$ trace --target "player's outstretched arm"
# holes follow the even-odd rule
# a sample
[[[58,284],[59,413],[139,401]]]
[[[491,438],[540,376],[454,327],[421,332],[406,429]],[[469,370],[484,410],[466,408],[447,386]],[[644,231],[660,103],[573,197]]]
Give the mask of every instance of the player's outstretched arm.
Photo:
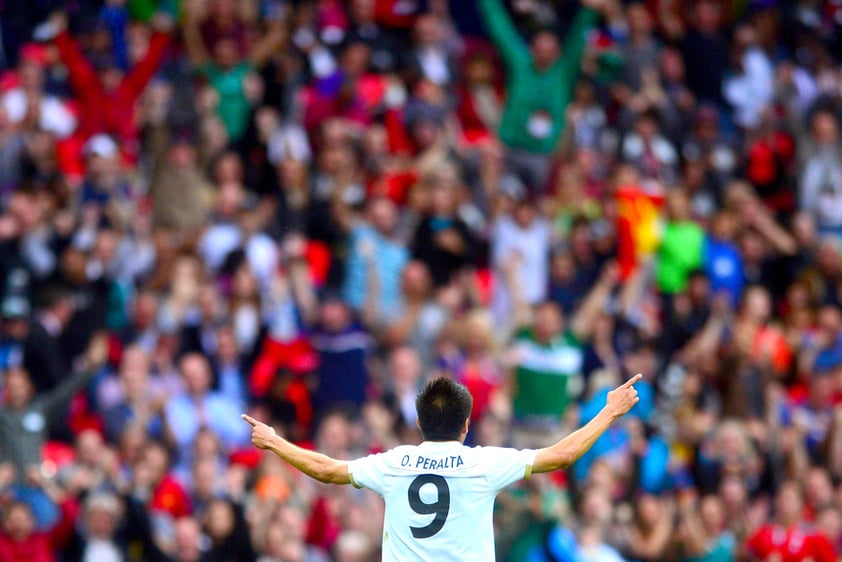
[[[642,378],[642,374],[638,374],[614,390],[608,393],[606,404],[600,412],[587,424],[549,447],[538,450],[532,472],[535,473],[548,472],[568,467],[584,454],[609,427],[616,420],[628,412],[639,400],[637,391],[633,385]]]
[[[252,426],[252,443],[258,448],[271,451],[293,466],[309,476],[321,482],[336,484],[351,484],[347,462],[335,459],[323,454],[301,448],[291,443],[277,434],[273,428],[244,414],[241,418]]]

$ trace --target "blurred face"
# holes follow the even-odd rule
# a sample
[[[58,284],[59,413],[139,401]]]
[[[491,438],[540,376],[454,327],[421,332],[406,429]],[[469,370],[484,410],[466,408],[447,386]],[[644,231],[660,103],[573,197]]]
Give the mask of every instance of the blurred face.
[[[431,282],[429,272],[424,264],[419,262],[412,262],[405,267],[403,274],[403,289],[406,294],[411,297],[418,297],[425,296],[430,292]]]
[[[232,68],[237,64],[239,57],[238,48],[236,42],[230,39],[221,39],[214,45],[214,57],[216,64],[225,69]]]
[[[79,461],[86,464],[93,465],[97,463],[101,460],[101,456],[103,452],[103,440],[100,434],[93,430],[85,430],[77,438],[76,445],[77,457]]]
[[[816,141],[821,144],[833,144],[839,141],[839,125],[832,113],[822,111],[817,113],[813,119],[813,136]]]
[[[194,451],[196,459],[212,459],[215,461],[221,453],[221,445],[215,433],[209,430],[203,429],[197,433],[194,444]]]
[[[112,536],[116,527],[117,519],[114,514],[110,510],[99,507],[95,507],[87,511],[85,519],[86,528],[90,536],[101,539],[110,539]]]
[[[762,288],[756,287],[749,290],[745,296],[745,314],[747,319],[757,322],[763,322],[767,321],[771,313],[771,302],[768,293]]]
[[[329,331],[338,331],[346,327],[351,320],[350,312],[347,306],[342,302],[338,300],[333,300],[323,303],[321,309],[321,322],[324,328]]]
[[[210,373],[209,368],[205,359],[198,355],[189,355],[182,360],[181,371],[188,393],[195,395],[201,395],[207,392],[210,386]]]
[[[16,541],[20,541],[24,540],[30,536],[34,530],[35,521],[30,510],[27,506],[20,504],[14,504],[8,511],[4,519],[3,524],[4,532]]]
[[[679,51],[675,49],[669,48],[661,51],[660,63],[661,73],[666,81],[674,83],[680,83],[684,81],[685,70],[683,60]]]
[[[441,41],[442,36],[441,27],[437,18],[432,15],[425,15],[418,18],[415,25],[415,35],[417,43],[422,46],[432,45]]]
[[[370,219],[375,229],[382,234],[387,236],[392,233],[397,222],[397,209],[394,203],[390,200],[386,198],[379,198],[372,203],[370,214]]]
[[[356,23],[366,23],[372,21],[374,16],[375,0],[351,0],[350,13]]]
[[[115,67],[108,67],[100,72],[100,79],[103,86],[106,91],[109,92],[116,90],[122,81],[123,75],[122,71]]]
[[[627,18],[630,31],[635,35],[648,35],[652,30],[651,19],[648,12],[643,4],[637,3],[630,5],[627,11]]]
[[[779,522],[784,525],[789,525],[798,521],[801,517],[803,510],[803,500],[801,494],[796,485],[792,484],[787,484],[782,487],[776,497],[775,504],[776,517]]]
[[[699,30],[708,33],[712,33],[718,30],[720,22],[721,10],[717,1],[705,0],[698,3],[695,10],[695,22]]]
[[[192,167],[196,160],[196,154],[194,149],[190,144],[183,142],[178,142],[169,149],[168,155],[170,163],[177,169],[184,169]]]
[[[200,497],[205,498],[213,497],[216,477],[216,467],[214,459],[200,459],[194,466],[193,472],[195,489],[196,494]]]
[[[528,202],[524,202],[515,207],[514,218],[517,224],[522,228],[528,228],[536,216],[536,211],[532,204]]]
[[[534,330],[536,338],[540,341],[545,342],[549,342],[561,333],[563,326],[563,321],[561,311],[556,305],[547,303],[538,307],[535,314]]]
[[[700,513],[703,524],[709,533],[718,533],[724,527],[725,519],[724,508],[721,500],[715,496],[707,496],[701,500],[700,509]]]
[[[319,444],[326,450],[335,451],[345,451],[348,447],[350,436],[350,430],[348,422],[341,416],[334,415],[325,419],[319,428],[318,435]]]
[[[436,182],[432,187],[430,204],[432,213],[438,216],[446,216],[452,214],[455,209],[456,201],[454,188],[448,184],[441,182]]]
[[[838,509],[834,507],[830,507],[822,510],[818,515],[816,519],[816,526],[836,545],[842,537],[842,515]]]
[[[4,385],[4,391],[7,405],[14,409],[22,408],[31,400],[33,393],[32,385],[29,377],[27,373],[20,368],[9,370],[6,374]]]
[[[229,183],[239,183],[242,179],[242,164],[238,156],[232,153],[227,153],[217,163],[214,171],[216,180],[218,184]]]
[[[229,328],[225,328],[217,331],[217,352],[220,358],[224,360],[233,360],[237,359],[239,352],[233,331]]]
[[[38,64],[31,61],[23,61],[20,65],[18,70],[21,86],[23,89],[29,92],[40,92],[43,87],[43,68]]]
[[[478,56],[471,59],[467,64],[465,70],[465,80],[470,83],[474,84],[479,83],[487,83],[492,81],[494,74],[494,68],[492,62],[488,58]]]
[[[390,360],[390,370],[399,388],[404,389],[410,389],[417,385],[421,372],[421,365],[416,352],[410,348],[399,348],[392,353]]]
[[[362,43],[355,43],[347,47],[342,57],[342,67],[345,72],[352,76],[359,76],[368,70],[370,54],[370,48]]]
[[[306,168],[303,162],[291,158],[287,158],[281,162],[278,168],[279,181],[282,189],[287,190],[301,186],[304,178],[306,177]]]
[[[199,547],[200,531],[198,523],[192,518],[189,517],[180,519],[175,522],[175,547],[177,555],[180,560],[193,562],[198,560],[200,555]]]
[[[638,517],[639,521],[644,528],[649,528],[655,525],[661,516],[661,504],[657,497],[650,495],[645,495],[638,499]]]
[[[730,512],[734,512],[735,510],[739,509],[744,505],[747,495],[745,486],[739,478],[728,478],[721,483],[720,490],[720,495],[724,504]]]
[[[833,487],[828,474],[825,469],[814,468],[809,471],[806,481],[806,494],[810,503],[815,507],[828,501],[833,495]]]
[[[552,257],[551,266],[551,271],[553,279],[558,282],[563,282],[572,281],[575,277],[575,262],[572,256],[566,252],[558,252]]]
[[[141,462],[146,470],[148,470],[152,478],[153,482],[158,482],[167,472],[169,463],[169,459],[165,450],[158,446],[150,446],[145,449],[141,458]]]
[[[560,55],[560,49],[558,40],[555,35],[549,32],[540,32],[533,39],[531,46],[533,61],[536,67],[540,69],[545,69],[554,63]]]
[[[214,18],[223,19],[230,19],[236,16],[236,2],[233,0],[213,0],[210,5],[210,13]]]

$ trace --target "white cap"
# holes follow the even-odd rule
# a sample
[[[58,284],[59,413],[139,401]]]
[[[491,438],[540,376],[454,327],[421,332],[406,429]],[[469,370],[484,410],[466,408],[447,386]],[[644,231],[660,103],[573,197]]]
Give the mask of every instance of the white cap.
[[[88,139],[84,146],[84,153],[86,156],[95,155],[106,158],[110,158],[116,156],[118,152],[118,146],[114,140],[108,135],[100,133],[93,136]]]

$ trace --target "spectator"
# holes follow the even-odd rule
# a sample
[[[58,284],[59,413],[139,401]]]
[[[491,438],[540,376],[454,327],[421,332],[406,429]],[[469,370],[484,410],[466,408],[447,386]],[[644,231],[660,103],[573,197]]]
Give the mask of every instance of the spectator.
[[[29,473],[40,465],[43,447],[49,426],[56,414],[60,413],[73,394],[85,386],[105,363],[107,359],[105,343],[101,337],[93,341],[86,354],[86,364],[84,369],[74,373],[52,389],[45,393],[38,393],[27,371],[22,368],[17,368],[6,373],[4,384],[4,395],[5,403],[2,412],[2,437],[0,437],[2,457],[13,465],[18,482],[23,482]]]
[[[131,109],[160,65],[169,41],[168,34],[172,26],[171,20],[163,15],[155,20],[156,32],[150,37],[148,53],[128,73],[124,74],[117,61],[106,59],[98,63],[96,67],[86,60],[74,38],[67,31],[66,16],[60,12],[51,16],[49,21],[51,34],[63,62],[68,68],[69,79],[80,102],[80,113],[79,134],[84,140],[100,132],[111,135],[118,139],[127,158],[136,158],[139,150],[136,125]]]
[[[484,0],[478,5],[485,24],[508,70],[507,101],[500,127],[500,138],[511,150],[508,157],[519,173],[524,175],[527,186],[533,190],[543,190],[548,175],[550,162],[547,155],[555,149],[562,131],[565,109],[570,100],[578,73],[587,33],[594,25],[598,15],[595,9],[598,3],[588,1],[577,15],[568,31],[563,50],[555,34],[548,31],[535,34],[528,46],[515,27],[501,0]],[[542,94],[546,91],[559,91],[560,95],[548,98]]]
[[[218,434],[227,450],[232,450],[246,442],[247,434],[241,428],[233,426],[226,421],[238,411],[237,404],[229,398],[211,390],[212,375],[209,364],[203,356],[194,353],[186,355],[180,362],[180,369],[185,386],[184,393],[170,397],[164,411],[168,429],[176,446],[182,451],[189,449],[201,427],[208,427]]]
[[[591,292],[567,324],[558,307],[553,303],[547,302],[541,303],[535,308],[534,319],[529,327],[523,328],[516,336],[510,352],[511,382],[512,387],[513,442],[519,443],[518,447],[529,447],[528,443],[538,443],[562,432],[569,404],[578,396],[582,388],[581,370],[583,358],[582,341],[590,335],[594,320],[604,299],[613,288],[617,273],[615,268],[611,267],[606,269],[598,285]]]
[[[745,543],[746,552],[750,556],[762,557],[777,556],[798,559],[810,557],[818,561],[833,561],[836,555],[834,548],[825,536],[810,529],[802,528],[799,523],[803,506],[803,497],[797,483],[787,481],[779,490],[775,499],[775,522],[763,525]]]
[[[320,415],[338,407],[349,407],[357,411],[361,408],[366,399],[369,385],[369,376],[367,362],[372,343],[370,336],[355,320],[350,309],[341,299],[333,298],[325,301],[321,306],[319,323],[312,336],[313,346],[319,354],[318,383],[313,395],[315,411]]]

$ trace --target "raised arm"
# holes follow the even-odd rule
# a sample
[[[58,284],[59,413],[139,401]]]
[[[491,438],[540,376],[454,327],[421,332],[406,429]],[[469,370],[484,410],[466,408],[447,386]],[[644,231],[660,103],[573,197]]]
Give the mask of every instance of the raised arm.
[[[499,53],[507,66],[511,67],[522,64],[529,64],[530,56],[528,45],[515,27],[506,9],[501,0],[478,0],[478,7],[486,29],[496,45]]]
[[[58,386],[36,399],[48,417],[52,417],[59,412],[59,408],[72,398],[75,393],[85,387],[92,378],[97,374],[108,359],[108,344],[106,336],[96,333],[85,352],[83,360],[84,365],[62,381]]]
[[[598,414],[584,426],[549,447],[538,450],[532,472],[537,473],[549,472],[565,468],[571,465],[593,446],[596,441],[608,430],[612,423],[627,413],[639,400],[637,390],[632,386],[642,378],[642,374],[638,374],[614,390],[608,393],[606,404]]]
[[[591,29],[595,27],[599,18],[598,10],[602,4],[602,0],[586,0],[576,14],[566,35],[562,52],[564,59],[564,68],[565,74],[564,78],[565,86],[571,87],[578,75],[588,35]]]
[[[605,304],[610,297],[619,279],[619,267],[612,262],[605,265],[596,284],[591,289],[575,312],[571,321],[571,329],[576,338],[582,341],[588,340],[592,334],[594,326]]]
[[[50,22],[57,27],[58,33],[53,41],[58,51],[60,59],[67,69],[69,80],[77,97],[84,98],[95,92],[98,82],[98,78],[93,67],[83,54],[77,42],[66,29],[66,19],[63,14],[50,16]]]
[[[323,454],[298,447],[278,435],[271,427],[244,414],[241,418],[252,426],[252,443],[258,448],[271,451],[288,463],[307,475],[323,483],[342,484],[351,484],[347,461],[338,460]]]
[[[124,79],[124,83],[134,95],[138,96],[142,93],[146,86],[161,64],[170,41],[170,32],[174,23],[169,17],[162,14],[157,14],[153,19],[154,32],[150,38],[147,53],[129,72]]]

